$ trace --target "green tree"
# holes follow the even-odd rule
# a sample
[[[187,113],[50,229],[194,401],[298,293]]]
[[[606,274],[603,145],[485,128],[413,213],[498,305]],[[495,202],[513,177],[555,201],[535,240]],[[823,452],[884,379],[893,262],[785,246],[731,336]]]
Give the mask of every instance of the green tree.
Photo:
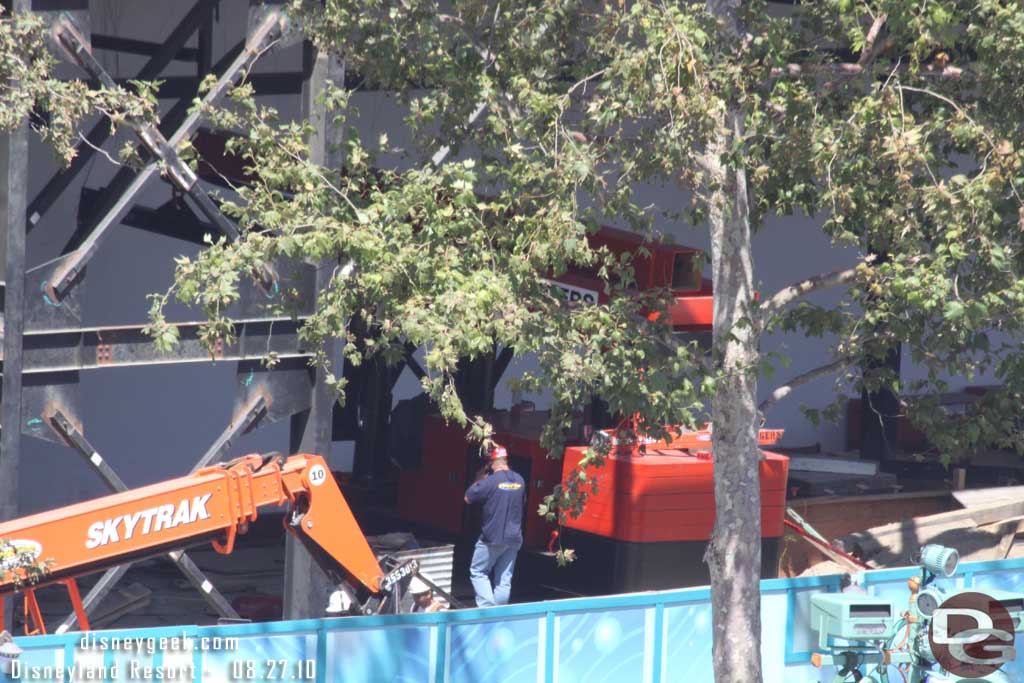
[[[706,406],[714,420],[716,523],[706,559],[711,569],[716,681],[761,681],[759,589],[760,541],[757,428],[763,413],[799,385],[831,374],[869,389],[888,386],[899,392],[912,420],[928,429],[945,459],[989,444],[1024,450],[1016,416],[1024,374],[1019,338],[1023,317],[1021,132],[1015,116],[1024,93],[1024,12],[1014,3],[826,0],[783,8],[759,2],[631,0],[611,3],[351,0],[293,1],[288,8],[320,50],[334,52],[366,82],[391,90],[408,106],[412,145],[404,149],[359,135],[348,91],[336,86],[322,93],[331,124],[346,127],[340,170],[310,162],[311,123],[283,121],[242,85],[227,104],[205,112],[215,124],[245,132],[231,144],[259,178],[224,205],[246,231],[238,243],[217,242],[195,259],[179,258],[173,295],[206,310],[209,340],[232,333],[223,312],[238,298],[239,280],[282,256],[339,264],[302,333],[312,345],[344,335],[348,363],[379,357],[398,363],[408,342],[426,349],[425,389],[448,417],[471,425],[474,438],[486,441],[492,433],[484,418],[465,412],[453,380],[460,360],[491,353],[497,344],[537,357],[539,370],[517,380],[525,390],[551,389],[555,403],[545,442],[555,450],[574,407],[600,395],[615,413],[638,414],[640,432],[693,424]],[[569,308],[544,279],[574,264],[599,268],[614,293],[630,287],[631,264],[589,247],[585,236],[604,220],[651,232],[655,221],[685,221],[710,230],[715,323],[709,356],[642,314],[665,304],[664,293],[613,297],[609,305]],[[836,245],[857,246],[862,256],[854,266],[758,295],[750,238],[770,215],[813,216]],[[757,405],[757,376],[772,361],[758,345],[770,331],[819,335],[830,362],[778,386]],[[947,414],[935,398],[946,377],[988,373],[1002,383],[969,414]],[[924,380],[901,384],[879,363],[899,343],[929,372]],[[679,188],[675,205],[646,207],[633,194],[643,182]],[[585,487],[576,482],[551,496],[548,515],[571,514]],[[154,297],[151,330],[165,344],[175,340],[161,313],[170,293]],[[808,294],[843,285],[849,292],[837,307],[818,306]],[[405,154],[403,166],[382,167],[381,152]],[[20,44],[0,43],[17,55]]]
[[[17,589],[28,587],[36,584],[48,575],[53,561],[49,558],[39,559],[38,547],[26,547],[24,541],[17,541],[13,542],[5,538],[0,538],[0,582],[9,583]]]

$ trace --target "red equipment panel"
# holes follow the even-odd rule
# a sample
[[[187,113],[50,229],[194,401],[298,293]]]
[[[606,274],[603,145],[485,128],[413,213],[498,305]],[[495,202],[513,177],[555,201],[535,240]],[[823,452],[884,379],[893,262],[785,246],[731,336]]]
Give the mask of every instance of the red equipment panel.
[[[696,456],[682,449],[651,450],[641,457],[610,455],[602,468],[589,468],[588,473],[597,479],[596,493],[590,493],[580,516],[565,523],[570,528],[622,541],[643,542],[709,540],[714,522],[713,458]],[[782,536],[789,460],[786,456],[765,452],[760,467],[762,522],[762,537]],[[567,448],[563,463],[563,479],[576,475],[576,465],[583,456],[584,447]]]
[[[463,521],[464,494],[469,485],[467,459],[470,445],[465,438],[466,432],[456,424],[446,424],[443,418],[438,415],[430,415],[425,418],[422,436],[421,459],[418,469],[400,471],[397,501],[398,513],[402,518],[453,533],[461,533]]]
[[[710,280],[704,279],[700,290],[684,295],[674,292],[674,302],[669,305],[668,312],[674,328],[683,331],[709,331],[713,320],[713,290]]]
[[[607,247],[614,254],[628,253],[633,255],[632,263],[638,289],[645,290],[667,287],[676,292],[691,292],[700,290],[702,286],[702,273],[705,261],[703,251],[669,242],[658,242],[649,240],[643,235],[630,231],[603,226],[594,234],[587,237],[591,248]],[[647,250],[648,254],[639,253],[641,249]]]

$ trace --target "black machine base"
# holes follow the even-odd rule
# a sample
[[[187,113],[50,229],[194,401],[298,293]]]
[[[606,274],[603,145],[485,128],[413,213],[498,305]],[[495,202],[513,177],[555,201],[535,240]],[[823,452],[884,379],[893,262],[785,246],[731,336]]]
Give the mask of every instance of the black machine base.
[[[562,537],[562,547],[575,549],[576,560],[567,566],[558,568],[552,557],[534,555],[528,562],[532,570],[537,572],[536,580],[569,592],[590,595],[608,594],[709,585],[710,581],[709,570],[703,559],[708,545],[708,541],[681,541],[644,543],[620,541],[565,528]],[[762,538],[761,578],[776,578],[780,542],[780,538]],[[527,559],[521,555],[520,562]]]

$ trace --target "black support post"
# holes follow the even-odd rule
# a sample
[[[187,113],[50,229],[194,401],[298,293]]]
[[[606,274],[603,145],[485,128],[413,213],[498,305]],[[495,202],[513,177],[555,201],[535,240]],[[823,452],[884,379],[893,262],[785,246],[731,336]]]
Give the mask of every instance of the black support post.
[[[358,397],[349,397],[357,400],[362,420],[362,424],[357,436],[354,451],[354,474],[372,490],[386,479],[388,464],[386,456],[389,423],[393,400],[392,387],[394,383],[391,378],[392,373],[381,357],[366,362],[358,369],[360,373],[359,392]]]
[[[284,618],[289,619],[311,618],[323,616],[328,596],[332,588],[329,578],[297,540],[289,534],[286,545],[284,600]],[[335,149],[340,133],[332,124],[330,115],[318,101],[318,96],[328,82],[343,83],[345,67],[342,61],[326,53],[317,53],[304,96],[304,108],[316,131],[310,142],[311,160],[326,166],[337,167],[341,164]],[[294,416],[291,425],[291,451],[329,456],[332,432],[332,416],[335,397],[325,381],[326,373],[318,368],[315,372],[310,409]],[[317,270],[316,281],[316,293],[327,287],[337,271],[334,263],[320,263]],[[328,349],[328,357],[340,363],[339,342],[332,342],[332,348]]]
[[[27,202],[28,158],[28,123],[27,118],[0,140],[0,237],[3,241],[3,278],[6,284],[4,292],[3,349],[4,354],[2,396],[0,405],[0,522],[18,517],[18,481],[21,435],[22,391],[22,339],[24,330],[25,224]],[[12,9],[15,14],[30,12],[30,0],[13,0]],[[4,605],[4,624],[12,624],[14,600],[5,600]]]
[[[215,6],[209,5],[205,9],[202,23],[199,28],[197,35],[196,65],[197,71],[197,77],[201,79],[211,72],[212,64],[212,49],[213,27],[215,16]]]
[[[863,391],[861,397],[860,440],[860,452],[863,459],[879,461],[887,461],[897,449],[897,437],[898,419],[902,411],[898,396],[889,389],[883,387],[874,392]],[[888,353],[884,359],[868,362],[864,370],[866,376],[887,370],[899,378],[901,362],[901,346],[897,344]]]

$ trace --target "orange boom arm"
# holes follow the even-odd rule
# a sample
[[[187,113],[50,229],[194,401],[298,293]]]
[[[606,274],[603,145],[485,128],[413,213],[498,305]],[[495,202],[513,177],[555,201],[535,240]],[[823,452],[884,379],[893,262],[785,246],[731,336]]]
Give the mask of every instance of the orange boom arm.
[[[324,567],[347,575],[372,593],[379,593],[383,571],[322,457],[314,455],[295,455],[286,459],[277,454],[270,456],[249,455],[227,464],[204,468],[185,476],[0,524],[0,538],[9,541],[19,553],[31,553],[41,560],[52,560],[40,585],[59,582],[133,560],[209,541],[219,553],[231,553],[238,533],[245,533],[261,507],[289,505],[287,529],[300,538],[319,560],[333,566]],[[10,558],[0,557],[0,598],[16,589]]]

